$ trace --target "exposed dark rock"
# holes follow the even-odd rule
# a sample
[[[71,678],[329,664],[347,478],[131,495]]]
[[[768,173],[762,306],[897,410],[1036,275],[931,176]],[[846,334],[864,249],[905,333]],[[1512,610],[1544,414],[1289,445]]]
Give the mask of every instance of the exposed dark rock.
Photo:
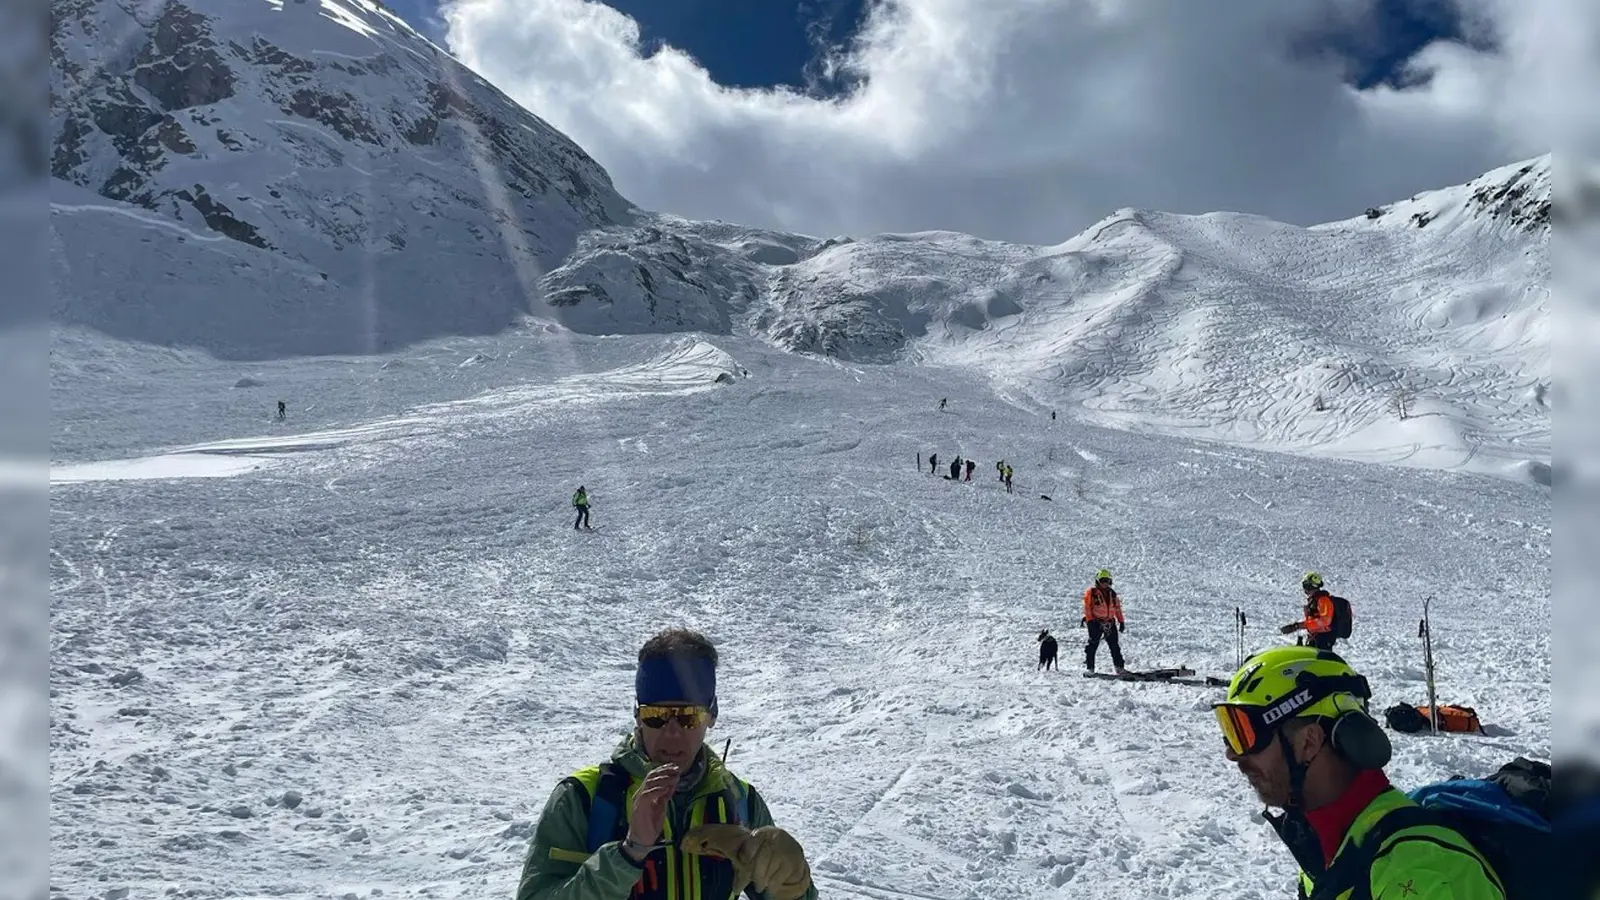
[[[197,152],[197,147],[189,138],[179,122],[169,115],[157,126],[156,137],[162,146],[175,153],[192,154]]]
[[[74,115],[69,115],[65,119],[55,141],[54,153],[51,165],[51,173],[53,177],[66,180],[74,180],[75,170],[88,161],[88,155],[84,146],[86,138],[94,132],[86,120]]]
[[[141,193],[147,182],[147,175],[139,169],[122,164],[98,187],[98,193],[106,197],[152,208],[152,201]]]
[[[1550,220],[1551,198],[1547,197],[1537,203],[1528,197],[1535,188],[1535,182],[1530,176],[1534,168],[1530,165],[1522,168],[1508,181],[1501,183],[1492,183],[1481,187],[1471,195],[1470,200],[1481,210],[1487,211],[1492,218],[1506,217],[1514,224],[1531,229],[1547,226]]]
[[[299,116],[317,121],[330,127],[345,139],[379,145],[383,143],[372,124],[361,114],[359,101],[347,92],[331,93],[302,88],[294,92],[283,107],[287,111]]]
[[[125,155],[134,150],[145,133],[160,123],[163,117],[160,111],[149,108],[130,91],[126,85],[118,85],[103,96],[98,96],[88,102],[88,109],[98,129],[111,137],[118,151]]]
[[[234,45],[237,52],[241,55],[260,65],[274,67],[279,73],[312,73],[316,68],[314,63],[288,53],[275,45],[258,36],[254,41],[250,50]]]
[[[133,82],[153,96],[168,111],[216,103],[233,95],[235,78],[211,40],[206,18],[180,3],[168,3],[155,25],[150,42],[134,59]]]
[[[201,185],[196,184],[192,190],[183,190],[176,192],[175,196],[188,202],[196,209],[210,228],[232,239],[265,249],[271,249],[270,245],[260,236],[255,226],[236,217],[229,208],[212,198]]]

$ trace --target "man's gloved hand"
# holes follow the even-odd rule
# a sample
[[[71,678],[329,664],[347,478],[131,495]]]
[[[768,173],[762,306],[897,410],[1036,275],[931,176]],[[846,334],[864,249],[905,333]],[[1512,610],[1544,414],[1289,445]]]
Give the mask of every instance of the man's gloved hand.
[[[1080,620],[1080,628],[1086,629],[1088,624],[1088,618],[1084,618]]]
[[[741,857],[748,853],[750,884],[772,900],[798,900],[806,894],[812,883],[808,864],[802,847],[789,833],[776,826],[764,826],[754,830],[740,849]]]
[[[1120,622],[1118,630],[1120,634],[1121,633],[1125,632],[1126,628],[1126,622]]]

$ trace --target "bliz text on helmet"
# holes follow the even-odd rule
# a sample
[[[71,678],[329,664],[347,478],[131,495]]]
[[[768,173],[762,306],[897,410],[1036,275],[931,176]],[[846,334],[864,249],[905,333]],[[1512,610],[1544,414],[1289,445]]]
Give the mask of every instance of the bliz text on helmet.
[[[1263,724],[1269,725],[1309,703],[1311,699],[1311,689],[1306,688],[1293,695],[1266,712],[1263,716]]]

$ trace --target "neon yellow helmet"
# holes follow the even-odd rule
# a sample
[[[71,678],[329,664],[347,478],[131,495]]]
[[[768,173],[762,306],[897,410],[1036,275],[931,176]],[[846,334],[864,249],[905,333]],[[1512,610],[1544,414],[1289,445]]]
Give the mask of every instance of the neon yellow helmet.
[[[1107,569],[1101,569],[1096,574],[1096,582],[1103,580],[1112,580],[1112,573]]]
[[[1319,589],[1324,586],[1324,581],[1322,576],[1317,571],[1309,571],[1305,575],[1302,581],[1302,588],[1306,590]]]
[[[1212,705],[1229,747],[1236,755],[1254,754],[1268,745],[1285,719],[1307,717],[1323,717],[1338,721],[1354,711],[1365,715],[1365,701],[1372,695],[1367,681],[1336,653],[1307,646],[1290,645],[1274,647],[1251,656],[1231,679],[1223,701]]]

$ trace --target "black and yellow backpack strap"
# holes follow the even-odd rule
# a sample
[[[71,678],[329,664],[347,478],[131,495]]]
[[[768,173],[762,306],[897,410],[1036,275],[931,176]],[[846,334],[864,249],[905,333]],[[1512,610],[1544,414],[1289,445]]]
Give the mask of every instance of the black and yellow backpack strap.
[[[576,772],[562,780],[559,787],[566,789],[564,794],[577,808],[576,812],[587,825],[590,834],[585,836],[584,843],[581,847],[550,847],[548,853],[549,859],[561,862],[583,865],[605,840],[593,843],[593,833],[599,829],[600,825],[593,815],[602,778],[602,766],[591,766]]]
[[[682,873],[682,886],[678,896],[690,900],[731,900],[733,885],[733,867],[728,861],[709,856],[694,858],[674,853],[673,868]],[[735,823],[749,826],[749,785],[730,773],[725,773],[725,783],[723,788],[704,797],[692,807],[688,824],[690,828],[707,823]]]
[[[573,792],[580,800],[587,823],[585,847],[591,855],[604,844],[625,837],[627,825],[625,811],[630,777],[623,767],[612,761],[580,770],[563,780],[581,789]]]
[[[662,840],[667,846],[657,849],[645,861],[646,873],[634,900],[729,900],[732,889],[733,865],[715,857],[692,857],[679,851],[673,843],[677,836],[669,819]],[[631,779],[624,767],[610,762],[577,771],[563,781],[570,784],[587,820],[584,852],[551,848],[551,858],[580,863],[606,843],[624,838],[627,828],[626,812]],[[686,825],[690,828],[707,823],[750,823],[750,785],[730,773],[725,773],[723,788],[698,797],[690,807]]]

